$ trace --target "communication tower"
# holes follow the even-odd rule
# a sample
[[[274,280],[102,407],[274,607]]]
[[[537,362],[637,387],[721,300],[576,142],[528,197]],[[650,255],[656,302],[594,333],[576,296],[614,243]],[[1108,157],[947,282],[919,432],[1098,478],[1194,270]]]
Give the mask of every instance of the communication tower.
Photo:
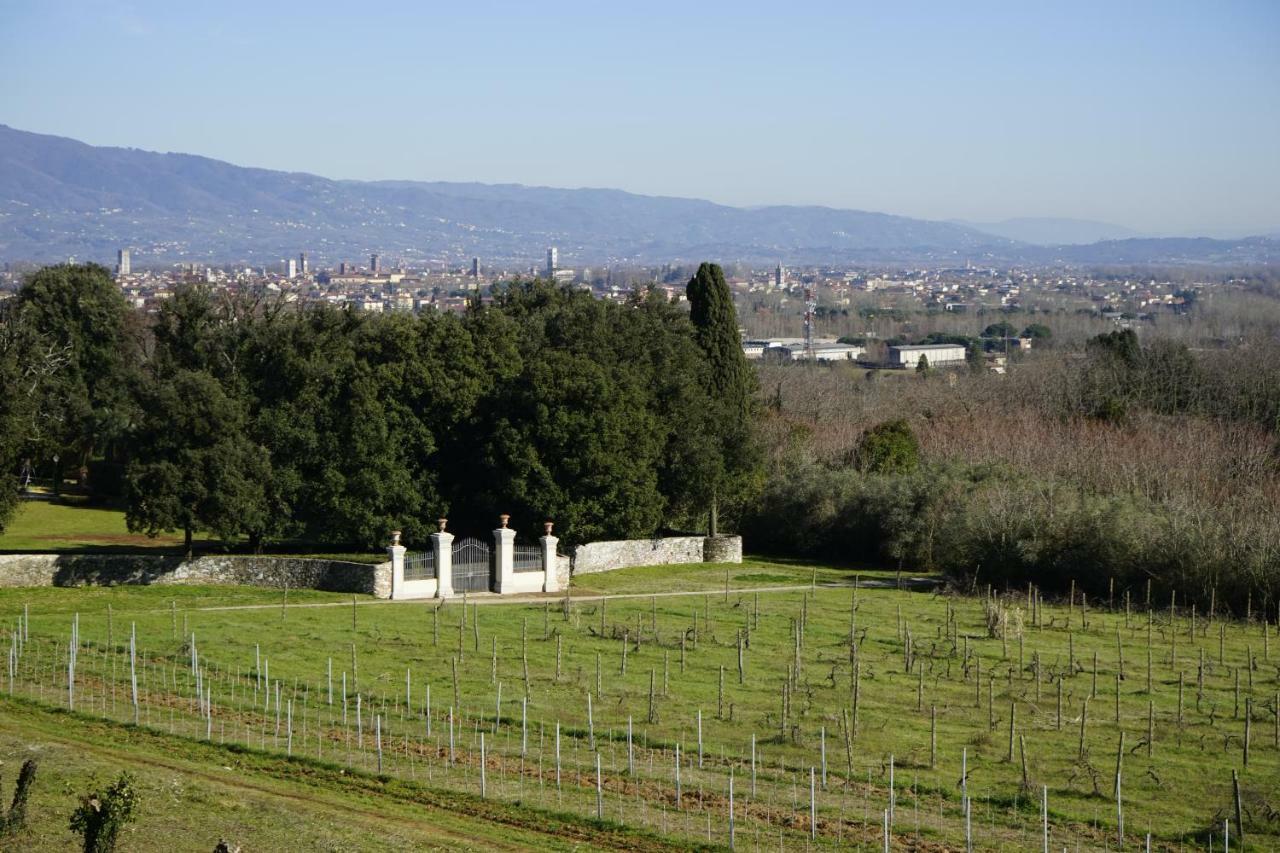
[[[804,290],[805,304],[804,329],[805,347],[805,358],[811,362],[816,359],[813,340],[815,320],[815,311],[817,304],[812,285],[806,285]]]

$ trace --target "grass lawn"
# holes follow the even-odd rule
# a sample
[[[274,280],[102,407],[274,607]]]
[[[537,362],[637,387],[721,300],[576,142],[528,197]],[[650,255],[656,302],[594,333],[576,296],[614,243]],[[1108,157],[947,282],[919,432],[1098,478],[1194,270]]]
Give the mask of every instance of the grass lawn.
[[[163,533],[154,538],[128,531],[123,510],[87,505],[81,497],[65,496],[58,500],[30,500],[22,502],[10,524],[0,534],[0,552],[77,553],[180,553],[183,545],[182,533]],[[271,547],[266,555],[310,557],[378,564],[388,558],[384,552],[355,552],[348,550],[334,551],[333,546],[288,543]],[[226,553],[228,547],[220,540],[207,538],[197,534],[193,544],[196,553]]]
[[[391,603],[316,593],[284,602],[278,591],[175,588],[0,590],[0,624],[13,631],[26,605],[31,617],[10,700],[0,698],[0,734],[14,751],[73,734],[67,707],[68,638],[77,619],[76,725],[103,727],[87,743],[127,742],[136,762],[190,761],[180,772],[207,781],[243,760],[281,797],[322,777],[327,797],[352,797],[372,809],[398,809],[394,786],[414,785],[473,804],[482,793],[493,809],[534,808],[544,823],[563,813],[605,818],[645,833],[627,843],[728,844],[729,776],[734,778],[737,843],[817,847],[880,846],[887,809],[895,847],[955,848],[964,844],[966,792],[978,849],[1039,848],[1041,798],[1046,787],[1052,848],[1114,845],[1118,831],[1114,779],[1121,732],[1125,846],[1134,848],[1151,832],[1154,850],[1205,845],[1233,812],[1231,773],[1238,771],[1248,845],[1259,850],[1280,847],[1275,809],[1280,783],[1280,730],[1275,713],[1280,684],[1280,652],[1274,627],[1156,611],[1042,605],[1034,620],[1022,594],[1007,598],[1005,629],[992,633],[982,598],[881,589],[745,590],[760,574],[812,580],[812,568],[755,561],[730,568],[732,590],[723,592],[723,567],[646,568],[590,577],[597,591],[713,589],[688,595],[573,601]],[[457,830],[477,846],[529,846],[526,824],[508,825],[495,818]],[[137,625],[141,732],[119,725],[132,719],[127,636]],[[207,834],[224,818],[223,788],[205,804],[180,801]],[[96,748],[61,753],[69,779],[98,772]],[[274,828],[244,821],[235,840],[255,849],[275,846]],[[138,850],[159,844],[160,823],[138,828]],[[282,756],[289,752],[320,763],[303,770]],[[384,783],[372,784],[381,742]],[[738,637],[748,628],[740,680]],[[209,702],[209,715],[196,697],[197,678]],[[156,781],[147,798],[166,796]]]
[[[127,528],[123,511],[115,509],[88,506],[73,498],[58,500],[28,500],[21,503],[13,519],[0,535],[0,551],[74,552],[79,551],[137,551],[147,549],[174,549],[182,546],[182,534],[163,534],[155,538],[130,532]]]

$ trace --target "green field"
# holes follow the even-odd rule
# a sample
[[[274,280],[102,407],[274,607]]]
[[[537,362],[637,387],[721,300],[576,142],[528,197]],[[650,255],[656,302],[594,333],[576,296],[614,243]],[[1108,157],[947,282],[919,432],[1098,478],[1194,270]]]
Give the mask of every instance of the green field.
[[[127,528],[123,511],[115,509],[86,506],[77,498],[63,498],[59,500],[30,500],[21,503],[14,517],[0,536],[0,551],[88,551],[101,552],[105,550],[134,551],[141,549],[181,547],[182,534],[161,535],[155,538],[130,532]]]
[[[7,779],[21,754],[40,754],[50,764],[26,849],[63,849],[74,791],[122,766],[140,770],[147,800],[128,849],[166,849],[176,812],[193,827],[192,849],[210,848],[221,834],[256,850],[277,846],[284,833],[302,849],[327,849],[386,825],[386,846],[415,846],[439,827],[444,846],[506,847],[596,845],[632,848],[729,844],[729,774],[734,780],[734,832],[737,845],[881,848],[887,810],[893,847],[963,847],[967,822],[977,849],[1040,848],[1045,789],[1051,847],[1115,848],[1118,832],[1114,782],[1119,734],[1124,733],[1122,792],[1125,846],[1136,849],[1150,831],[1154,850],[1219,845],[1223,819],[1234,818],[1231,773],[1238,770],[1248,848],[1271,849],[1279,845],[1280,735],[1274,711],[1280,676],[1274,626],[1208,619],[1135,605],[1129,611],[1043,605],[1034,619],[1024,593],[1007,598],[1004,619],[982,599],[883,589],[851,590],[851,576],[822,568],[816,589],[742,590],[814,578],[814,570],[782,563],[732,566],[726,596],[723,566],[648,568],[575,579],[575,592],[664,591],[670,595],[581,600],[390,603],[313,593],[236,589],[148,588],[0,591],[0,621],[15,630],[26,605],[30,629],[0,721]],[[141,730],[130,726],[129,625],[137,625]],[[79,618],[74,714],[68,714],[67,643]],[[295,834],[276,817],[296,808],[311,816]],[[738,637],[749,633],[739,684]],[[856,690],[850,651],[851,623],[857,642]],[[207,691],[208,711],[196,697],[196,678]],[[561,738],[559,785],[555,757],[556,724]],[[676,748],[680,753],[680,797],[676,797]]]
[[[59,553],[182,553],[183,539],[182,533],[163,533],[153,538],[128,531],[123,510],[91,506],[80,497],[64,496],[56,500],[23,500],[11,522],[0,534],[0,552]],[[334,554],[331,546],[297,543],[276,544],[267,551],[268,555],[306,556],[361,562],[380,562],[388,558],[384,552],[354,552],[346,548]],[[196,553],[226,553],[227,543],[196,534],[192,546]]]

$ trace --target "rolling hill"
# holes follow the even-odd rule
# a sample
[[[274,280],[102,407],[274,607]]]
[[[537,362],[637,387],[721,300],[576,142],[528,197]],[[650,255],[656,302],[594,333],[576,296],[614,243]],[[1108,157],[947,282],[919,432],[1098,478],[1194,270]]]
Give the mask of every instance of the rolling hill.
[[[1265,237],[1245,241],[1109,241],[1095,254],[1088,246],[1037,247],[962,224],[914,219],[881,213],[810,206],[731,207],[702,200],[641,195],[610,189],[563,189],[506,184],[335,180],[308,174],[241,167],[200,156],[92,146],[67,138],[31,133],[0,125],[0,260],[58,261],[70,256],[109,263],[118,247],[133,247],[136,265],[188,262],[269,264],[305,250],[317,264],[359,259],[374,251],[394,260],[464,263],[472,256],[516,268],[540,264],[547,245],[558,245],[566,265],[718,259],[770,263],[912,262],[916,263],[1089,262],[1092,257],[1111,263],[1275,258],[1276,242]]]

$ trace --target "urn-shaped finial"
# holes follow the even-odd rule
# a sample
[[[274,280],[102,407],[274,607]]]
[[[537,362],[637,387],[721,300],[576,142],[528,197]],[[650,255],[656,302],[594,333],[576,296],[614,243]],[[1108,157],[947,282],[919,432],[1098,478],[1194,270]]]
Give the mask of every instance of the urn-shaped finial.
[[[510,517],[510,514],[500,514],[500,524],[502,528],[507,528]]]
[[[437,520],[439,531],[441,533],[445,532],[447,524],[447,518],[442,517]]]
[[[547,520],[549,521],[544,522],[544,535],[548,536],[552,536],[553,525],[553,521]]]
[[[402,533],[400,530],[392,530],[391,533],[391,546],[399,546]]]

